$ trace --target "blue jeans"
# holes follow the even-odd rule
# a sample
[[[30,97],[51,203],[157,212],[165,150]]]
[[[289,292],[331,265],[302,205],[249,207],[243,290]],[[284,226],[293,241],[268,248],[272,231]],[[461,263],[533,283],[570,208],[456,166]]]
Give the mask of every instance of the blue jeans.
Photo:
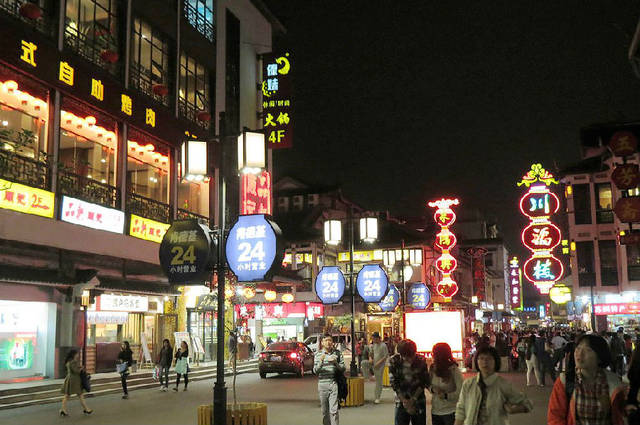
[[[395,425],[426,425],[426,400],[417,403],[416,406],[419,412],[411,416],[405,409],[401,402],[396,402],[395,421]]]

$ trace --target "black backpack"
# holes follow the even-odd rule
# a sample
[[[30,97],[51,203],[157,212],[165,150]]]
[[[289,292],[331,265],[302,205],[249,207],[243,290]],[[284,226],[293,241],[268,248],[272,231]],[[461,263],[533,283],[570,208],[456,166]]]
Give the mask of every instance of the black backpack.
[[[346,377],[344,373],[340,368],[336,368],[335,375],[335,379],[337,384],[338,392],[338,399],[339,403],[343,401],[346,401],[349,391]]]

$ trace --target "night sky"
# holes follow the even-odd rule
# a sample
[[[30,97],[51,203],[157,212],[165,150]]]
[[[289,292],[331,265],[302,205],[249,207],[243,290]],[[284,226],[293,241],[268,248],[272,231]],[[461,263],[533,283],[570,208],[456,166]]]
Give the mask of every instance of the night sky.
[[[341,184],[346,195],[368,209],[387,210],[400,215],[427,215],[426,201],[440,195],[459,196],[465,209],[478,208],[489,217],[495,216],[507,242],[514,245],[525,222],[516,207],[521,191],[515,184],[534,162],[539,162],[552,171],[579,160],[579,128],[594,123],[640,119],[640,80],[635,78],[626,55],[640,12],[640,1],[553,1],[416,2],[298,1],[268,0],[268,4],[288,29],[286,40],[295,60],[295,129],[294,148],[275,152],[274,170],[277,178],[288,174],[316,184]]]

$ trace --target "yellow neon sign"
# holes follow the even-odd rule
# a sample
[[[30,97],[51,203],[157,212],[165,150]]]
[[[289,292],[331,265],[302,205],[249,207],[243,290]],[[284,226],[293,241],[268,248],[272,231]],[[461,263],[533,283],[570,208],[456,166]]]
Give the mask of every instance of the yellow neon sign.
[[[154,242],[161,243],[164,235],[170,226],[170,225],[135,215],[131,213],[129,235],[137,238]]]
[[[20,59],[32,66],[35,67],[37,66],[35,60],[35,52],[37,49],[37,45],[32,42],[28,42],[24,40],[21,40],[21,44],[22,54],[20,57]]]
[[[121,111],[126,114],[130,116],[132,115],[132,101],[131,97],[125,94],[121,94]]]
[[[104,86],[101,81],[102,80],[97,80],[92,78],[91,89],[91,96],[92,96],[101,101],[103,101],[104,97]]]
[[[55,194],[45,190],[34,188],[0,179],[0,208],[7,209],[23,213],[41,216],[49,218],[53,218],[54,214]]]
[[[70,66],[67,62],[61,61],[59,67],[59,80],[70,86],[74,86],[74,68]]]

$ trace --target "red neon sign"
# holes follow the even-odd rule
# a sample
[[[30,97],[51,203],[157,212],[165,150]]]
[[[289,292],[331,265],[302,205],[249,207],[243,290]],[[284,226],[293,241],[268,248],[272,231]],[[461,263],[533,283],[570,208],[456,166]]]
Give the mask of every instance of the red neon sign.
[[[528,192],[520,199],[520,210],[523,214],[532,219],[548,217],[556,213],[559,209],[560,202],[558,197],[545,186],[532,186]]]
[[[561,240],[561,232],[559,228],[550,222],[543,222],[541,223],[533,222],[523,230],[521,237],[523,245],[524,245],[533,252],[542,250],[545,251],[550,251],[560,244]]]
[[[456,216],[451,206],[460,204],[458,199],[443,199],[427,203],[429,207],[436,208],[434,215],[434,220],[442,229],[436,236],[435,246],[441,250],[442,254],[436,261],[435,266],[443,275],[441,280],[436,286],[436,290],[446,301],[450,301],[453,296],[458,292],[458,284],[451,278],[451,274],[457,267],[457,260],[450,254],[450,250],[455,246],[457,241],[455,235],[448,229],[456,221]]]
[[[271,202],[271,177],[269,172],[265,170],[256,175],[252,174],[242,174],[241,204],[241,215],[260,214],[266,214],[270,215],[272,213]]]
[[[524,267],[524,274],[527,279],[536,285],[541,294],[547,294],[556,281],[562,278],[564,271],[562,262],[552,255],[541,256],[537,257],[534,255],[525,262]]]

